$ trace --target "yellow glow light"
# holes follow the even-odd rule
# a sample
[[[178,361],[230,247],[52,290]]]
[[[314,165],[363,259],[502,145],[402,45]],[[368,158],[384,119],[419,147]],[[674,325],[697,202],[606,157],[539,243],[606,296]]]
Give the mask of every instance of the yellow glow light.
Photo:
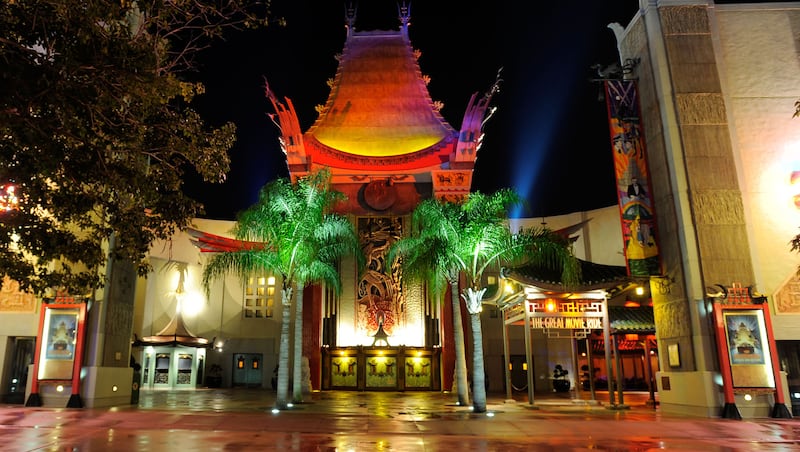
[[[181,297],[181,310],[182,314],[188,317],[193,317],[199,314],[205,308],[205,301],[203,296],[199,292],[192,291],[184,294]]]
[[[9,184],[7,185],[0,185],[0,211],[9,211],[18,208],[18,198],[16,195],[16,186]]]

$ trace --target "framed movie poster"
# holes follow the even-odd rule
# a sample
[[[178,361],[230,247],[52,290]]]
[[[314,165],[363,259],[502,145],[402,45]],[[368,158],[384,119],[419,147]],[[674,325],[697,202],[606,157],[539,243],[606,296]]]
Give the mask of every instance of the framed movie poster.
[[[82,347],[82,334],[84,314],[84,306],[71,304],[49,304],[44,306],[41,322],[41,338],[39,346],[38,380],[73,380],[80,347]]]
[[[734,387],[743,387],[752,388],[756,387],[769,388],[774,388],[775,386],[769,347],[763,313],[761,309],[744,310],[738,309],[734,310],[723,310],[723,315],[727,348],[729,356]]]

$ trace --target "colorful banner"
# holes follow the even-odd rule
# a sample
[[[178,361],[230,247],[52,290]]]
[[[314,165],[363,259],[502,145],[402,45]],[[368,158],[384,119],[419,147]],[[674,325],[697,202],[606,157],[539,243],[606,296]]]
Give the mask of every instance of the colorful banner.
[[[618,196],[627,268],[630,276],[652,276],[661,274],[661,267],[657,236],[656,226],[644,138],[641,124],[639,99],[636,82],[632,80],[605,80],[604,85],[606,98]]]

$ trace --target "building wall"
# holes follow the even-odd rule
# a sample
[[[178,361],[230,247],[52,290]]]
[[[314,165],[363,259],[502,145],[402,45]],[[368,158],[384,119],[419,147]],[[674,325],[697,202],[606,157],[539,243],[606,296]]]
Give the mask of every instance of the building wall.
[[[797,232],[800,215],[793,202],[788,180],[797,163],[797,126],[792,124],[795,102],[800,96],[796,31],[800,4],[715,5],[705,1],[640,1],[640,12],[624,30],[616,30],[621,61],[637,60],[636,72],[642,103],[642,121],[645,132],[661,244],[664,274],[673,282],[666,294],[653,293],[660,350],[676,342],[683,356],[680,368],[671,369],[661,362],[662,378],[672,379],[672,386],[691,389],[660,391],[663,410],[716,416],[722,403],[710,300],[706,295],[717,284],[741,283],[769,296],[777,339],[797,339],[797,317],[775,311],[775,296],[796,277],[798,256],[790,252],[789,241]]]
[[[522,228],[541,227],[544,221],[544,226],[552,230],[560,230],[583,223],[583,226],[571,235],[578,238],[573,244],[573,249],[575,256],[581,259],[600,264],[625,266],[625,260],[623,249],[623,235],[620,220],[620,213],[617,205],[592,210],[542,218],[532,218],[514,219],[508,220],[513,231]],[[613,158],[610,146],[608,150],[609,159]]]
[[[262,387],[269,387],[273,369],[277,364],[278,345],[282,312],[280,289],[282,280],[277,276],[272,318],[246,318],[243,313],[244,283],[236,274],[230,274],[212,282],[207,293],[202,284],[203,267],[210,257],[200,252],[190,241],[190,237],[184,232],[177,232],[171,240],[153,243],[150,257],[153,270],[137,287],[145,292],[137,296],[134,333],[140,338],[155,335],[168,324],[175,314],[177,302],[174,294],[178,280],[178,271],[169,262],[186,263],[185,297],[183,303],[183,319],[189,331],[197,336],[218,342],[222,348],[207,351],[207,367],[216,363],[222,366],[223,386],[230,386],[235,357],[237,353],[263,353],[262,378]],[[193,222],[196,229],[213,234],[232,237],[230,232],[234,225],[234,221],[198,219]]]
[[[800,231],[800,208],[793,203],[793,197],[800,192],[800,186],[790,184],[791,172],[800,170],[800,119],[794,118],[795,104],[800,98],[800,54],[798,50],[800,27],[800,3],[732,6],[718,4],[716,11],[718,61],[732,135],[734,158],[741,187],[756,285],[759,292],[770,295],[776,339],[800,339],[800,294],[796,291],[800,281],[795,273],[800,262],[798,254],[789,252],[788,241]],[[795,284],[793,303],[776,306],[774,294]]]

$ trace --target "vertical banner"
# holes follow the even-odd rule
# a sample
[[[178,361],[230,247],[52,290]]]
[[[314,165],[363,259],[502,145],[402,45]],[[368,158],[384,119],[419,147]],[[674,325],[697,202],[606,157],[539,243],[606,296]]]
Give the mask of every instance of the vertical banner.
[[[629,276],[652,276],[661,274],[661,267],[656,230],[656,225],[644,138],[640,118],[640,107],[636,82],[632,80],[605,80],[604,85],[608,113],[610,133],[623,235],[624,250]]]

